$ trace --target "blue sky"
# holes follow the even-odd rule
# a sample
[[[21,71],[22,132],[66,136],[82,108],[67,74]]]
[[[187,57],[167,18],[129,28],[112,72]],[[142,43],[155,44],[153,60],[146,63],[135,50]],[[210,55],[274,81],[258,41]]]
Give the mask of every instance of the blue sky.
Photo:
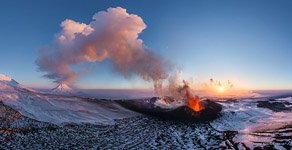
[[[42,77],[43,73],[38,71],[35,63],[38,48],[51,44],[55,34],[61,30],[60,23],[67,18],[80,22],[89,23],[96,12],[119,6],[125,8],[130,13],[136,14],[142,17],[147,27],[140,36],[146,45],[165,58],[171,60],[184,74],[185,78],[194,77],[199,80],[206,81],[210,78],[221,80],[231,80],[252,89],[292,89],[292,1],[277,1],[259,1],[199,1],[187,0],[183,1],[165,0],[89,0],[85,1],[69,0],[65,1],[53,0],[48,1],[30,0],[25,1],[17,0],[1,0],[0,5],[0,73],[8,74],[20,82],[35,87],[49,87],[54,85],[50,81]],[[92,72],[78,79],[77,85],[83,88],[143,88],[145,83],[137,77],[126,79],[114,72],[108,62],[91,64]]]

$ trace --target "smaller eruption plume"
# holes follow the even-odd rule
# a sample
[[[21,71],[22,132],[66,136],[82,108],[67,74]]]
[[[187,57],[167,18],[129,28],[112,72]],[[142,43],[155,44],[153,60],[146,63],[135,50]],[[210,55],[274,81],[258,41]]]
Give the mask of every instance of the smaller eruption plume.
[[[176,72],[168,78],[168,91],[171,96],[175,99],[181,99],[185,98],[184,95],[181,94],[181,90],[182,88],[181,84],[182,80],[182,72],[178,72],[180,71]]]

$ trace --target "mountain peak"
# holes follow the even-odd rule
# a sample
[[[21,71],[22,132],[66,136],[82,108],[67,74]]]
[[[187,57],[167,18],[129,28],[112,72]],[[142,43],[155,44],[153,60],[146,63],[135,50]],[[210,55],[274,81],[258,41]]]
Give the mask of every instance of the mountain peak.
[[[6,75],[0,74],[0,81],[4,82],[5,84],[9,84],[11,86],[17,86],[19,83],[15,81],[15,80],[10,77]]]
[[[0,81],[11,81],[12,79],[12,78],[6,75],[2,74],[0,74]]]
[[[61,83],[59,84],[54,88],[51,90],[51,93],[60,94],[72,94],[73,90],[71,87],[64,83]]]

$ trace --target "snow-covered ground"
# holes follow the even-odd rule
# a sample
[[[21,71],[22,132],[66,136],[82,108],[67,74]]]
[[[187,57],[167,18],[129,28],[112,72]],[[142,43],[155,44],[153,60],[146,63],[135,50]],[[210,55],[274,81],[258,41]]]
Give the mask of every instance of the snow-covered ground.
[[[96,101],[96,100],[90,98],[86,98],[75,96],[65,96],[48,93],[43,93],[35,91],[30,90],[19,84],[14,80],[8,77],[0,78],[0,100],[5,104],[14,108],[26,116],[40,121],[48,122],[60,125],[64,123],[87,123],[112,124],[115,119],[119,119],[124,118],[135,116],[138,114],[128,110],[120,106],[114,102],[103,100]]]
[[[292,145],[292,95],[287,94],[267,95],[260,93],[261,96],[249,98],[216,98],[213,100],[224,106],[220,117],[212,121],[204,123],[199,123],[183,124],[178,122],[161,120],[133,112],[118,105],[115,101],[66,95],[60,95],[35,91],[25,87],[9,77],[1,75],[0,78],[0,101],[19,112],[23,116],[29,118],[22,120],[26,125],[30,118],[39,121],[46,125],[45,121],[58,130],[56,131],[43,131],[54,136],[57,131],[62,133],[62,137],[68,134],[74,134],[74,136],[80,136],[86,134],[87,140],[92,140],[99,143],[95,145],[88,143],[87,148],[99,146],[110,148],[114,147],[119,148],[125,147],[130,148],[164,148],[168,149],[175,148],[198,149],[203,148],[207,149],[212,148],[238,148],[238,149],[272,146],[276,149],[291,149]],[[39,133],[31,137],[21,131],[21,137],[14,139],[20,141],[32,138],[39,135],[42,140],[43,132]],[[162,101],[157,101],[157,106],[170,108],[167,104]],[[85,133],[79,132],[79,128],[83,129],[92,130]],[[183,103],[176,103],[175,106],[181,106]],[[77,123],[74,127],[70,126],[71,123]],[[9,108],[1,109],[0,114],[7,111],[1,111]],[[22,123],[19,128],[29,128],[23,127]],[[73,132],[67,133],[68,130]],[[99,139],[102,137],[106,139]],[[6,137],[0,137],[6,139]]]
[[[247,146],[251,148],[257,146],[261,146],[269,144],[275,145],[277,149],[281,149],[280,143],[289,143],[292,147],[292,104],[290,98],[280,98],[271,100],[267,99],[248,99],[228,101],[224,101],[218,102],[223,105],[222,117],[215,120],[210,123],[213,127],[220,131],[234,131],[238,132],[233,139],[233,141],[239,143],[243,143]],[[282,105],[279,111],[273,109],[269,109],[269,107],[276,107],[275,104],[280,101],[285,103],[288,105]],[[259,107],[259,102],[267,102],[267,107]],[[277,104],[283,104],[282,102]]]

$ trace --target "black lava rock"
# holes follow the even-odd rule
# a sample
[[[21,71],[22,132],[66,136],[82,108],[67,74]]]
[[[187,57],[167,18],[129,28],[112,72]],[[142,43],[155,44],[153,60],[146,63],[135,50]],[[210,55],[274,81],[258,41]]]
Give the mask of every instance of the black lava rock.
[[[218,117],[222,108],[223,107],[219,104],[210,100],[206,100],[202,101],[202,103],[205,109],[201,110],[202,111],[197,112],[193,110],[187,106],[181,106],[176,108],[168,109],[160,107],[156,105],[155,104],[155,100],[156,102],[157,98],[152,98],[149,100],[124,100],[116,101],[117,103],[126,108],[137,112],[169,120],[177,120],[185,122],[196,122],[207,121],[212,120]]]
[[[280,112],[284,110],[291,110],[291,108],[285,106],[284,102],[280,102],[266,101],[258,101],[257,107],[266,108],[271,110],[275,112]]]

